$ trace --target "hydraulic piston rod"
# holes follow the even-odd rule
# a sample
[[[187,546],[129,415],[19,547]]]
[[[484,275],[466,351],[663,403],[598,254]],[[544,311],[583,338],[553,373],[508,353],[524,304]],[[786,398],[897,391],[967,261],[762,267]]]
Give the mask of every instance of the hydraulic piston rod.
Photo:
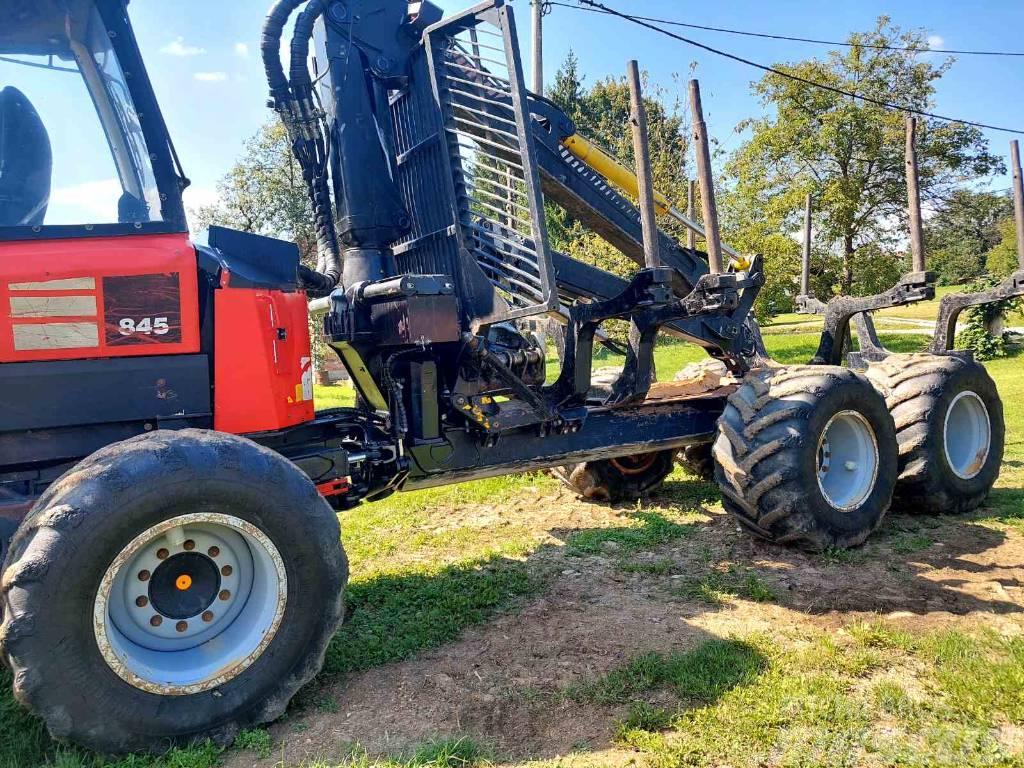
[[[635,198],[639,198],[639,183],[636,174],[600,147],[580,134],[575,134],[564,139],[561,143],[572,155],[629,195]],[[654,194],[655,211],[660,215],[668,215],[701,237],[706,239],[706,233],[703,226],[674,206],[666,195],[656,190]],[[732,258],[738,269],[746,269],[749,265],[749,260],[734,249],[723,243],[721,249]]]

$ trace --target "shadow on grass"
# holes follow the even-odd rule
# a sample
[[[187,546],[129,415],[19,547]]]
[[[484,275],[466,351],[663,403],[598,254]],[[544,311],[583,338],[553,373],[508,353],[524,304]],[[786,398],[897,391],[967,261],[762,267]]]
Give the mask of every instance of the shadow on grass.
[[[1001,546],[1008,539],[1006,532],[978,522],[990,518],[984,509],[979,515],[959,518],[930,518],[892,514],[862,548],[810,553],[758,542],[745,542],[740,560],[769,562],[785,588],[775,590],[785,596],[785,605],[812,615],[848,612],[907,612],[919,615],[942,612],[960,615],[982,612],[1005,615],[1023,613],[1024,607],[1011,599],[1004,589],[1023,587],[1024,583],[1014,576],[1014,563],[985,562],[976,556]],[[992,589],[992,584],[999,584],[1003,589]]]
[[[379,576],[367,582],[352,584],[346,592],[347,614],[346,622],[329,647],[323,675],[335,675],[364,670],[371,667],[407,659],[424,650],[455,641],[465,628],[483,623],[499,611],[508,608],[542,588],[543,580],[530,574],[525,563],[499,556],[489,558],[447,567],[432,573]]]
[[[653,653],[643,654],[621,667],[601,677],[572,687],[567,694],[576,701],[612,705],[643,701],[646,695],[661,689],[668,689],[688,704],[704,706],[714,703],[733,688],[751,683],[768,668],[768,660],[753,644],[735,639],[708,639],[691,650],[669,654]]]

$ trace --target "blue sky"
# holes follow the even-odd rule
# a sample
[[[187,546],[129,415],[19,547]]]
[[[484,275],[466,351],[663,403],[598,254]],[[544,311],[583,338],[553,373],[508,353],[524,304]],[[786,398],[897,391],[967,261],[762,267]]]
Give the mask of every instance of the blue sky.
[[[228,170],[246,140],[270,117],[258,51],[260,30],[269,0],[131,0],[130,9],[155,86],[184,165],[195,186],[185,201],[191,208],[214,199],[216,180]],[[1007,0],[967,3],[953,0],[888,2],[877,0],[818,4],[795,0],[724,0],[715,3],[685,4],[675,0],[608,0],[610,5],[635,12],[696,23],[802,36],[842,39],[851,31],[869,29],[878,15],[886,12],[901,26],[923,28],[943,47],[1024,50],[1024,1]],[[581,11],[556,7],[546,19],[546,77],[549,81],[570,47],[576,52],[589,82],[609,74],[623,74],[627,58],[637,57],[653,79],[669,89],[675,88],[672,73],[687,73],[691,62],[696,62],[709,128],[727,150],[735,148],[739,140],[732,128],[742,119],[764,111],[749,91],[758,72],[623,22]],[[1024,127],[1024,101],[1019,94],[1024,78],[1024,58],[961,57],[940,84],[935,107],[937,112],[1003,125]],[[826,54],[828,47],[739,37],[709,32],[679,30],[694,38],[766,64]],[[529,3],[525,0],[512,3],[519,22],[525,60],[529,61]],[[989,132],[993,150],[1007,156],[1009,135]],[[439,0],[446,10],[455,12],[473,0]],[[1006,188],[1007,179],[994,179],[992,188]]]

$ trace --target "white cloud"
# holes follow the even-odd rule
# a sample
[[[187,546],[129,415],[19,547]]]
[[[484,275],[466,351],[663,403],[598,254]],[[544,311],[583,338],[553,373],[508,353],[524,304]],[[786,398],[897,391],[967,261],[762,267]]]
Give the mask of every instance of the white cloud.
[[[123,192],[120,183],[115,180],[102,180],[85,182],[70,186],[54,188],[50,196],[50,206],[47,216],[47,223],[115,223],[118,219],[117,213],[118,201]]]
[[[248,44],[243,42],[239,42],[234,45],[234,54],[240,58],[245,59],[249,58],[250,53],[250,49]]]
[[[179,36],[173,41],[164,46],[160,51],[165,54],[178,57],[191,57],[201,55],[205,53],[205,49],[198,47],[186,44],[183,37]]]
[[[228,75],[226,72],[218,71],[212,72],[196,72],[194,75],[194,79],[201,82],[223,82],[228,79]]]
[[[932,35],[927,38],[927,42],[929,49],[941,49],[945,47],[945,40],[940,36],[936,35]]]
[[[217,204],[219,200],[219,195],[215,187],[197,185],[191,186],[183,193],[185,203],[191,208],[200,208]]]

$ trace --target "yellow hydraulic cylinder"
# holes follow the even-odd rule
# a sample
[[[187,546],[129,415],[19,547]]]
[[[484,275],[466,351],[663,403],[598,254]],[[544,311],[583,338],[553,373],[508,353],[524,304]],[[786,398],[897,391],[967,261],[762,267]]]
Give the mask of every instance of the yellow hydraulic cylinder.
[[[635,198],[639,197],[639,186],[636,174],[600,147],[580,134],[575,134],[562,140],[562,144],[572,155],[629,195]],[[673,206],[667,196],[655,190],[654,195],[655,208],[658,215],[669,215],[698,234],[703,237],[705,232],[702,227]],[[734,267],[741,270],[748,269],[750,261],[725,244],[722,249],[732,257]]]
[[[638,180],[636,174],[595,144],[579,134],[575,134],[562,140],[563,146],[578,159],[631,196],[637,198],[639,194]],[[654,194],[656,211],[660,216],[669,213],[672,205],[665,195],[655,190]]]

